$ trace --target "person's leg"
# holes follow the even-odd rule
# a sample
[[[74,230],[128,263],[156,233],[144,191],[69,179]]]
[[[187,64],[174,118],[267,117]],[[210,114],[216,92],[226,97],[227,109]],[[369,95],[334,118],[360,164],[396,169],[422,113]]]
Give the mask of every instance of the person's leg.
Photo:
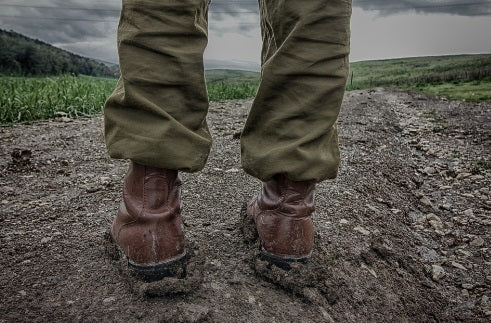
[[[207,43],[207,13],[209,0],[123,0],[123,7],[118,30],[118,49],[120,62],[121,76],[115,90],[106,103],[104,111],[105,121],[105,141],[110,156],[114,158],[130,159],[142,164],[155,167],[187,171],[197,171],[203,168],[207,159],[211,145],[211,137],[205,120],[208,109],[208,102],[203,65],[203,53]]]
[[[121,73],[121,77],[115,90],[105,105],[105,140],[110,157],[131,159],[130,167],[124,181],[123,198],[110,231],[111,238],[127,257],[130,268],[146,281],[180,274],[185,263],[185,242],[181,215],[180,182],[178,171],[197,171],[203,168],[210,150],[211,139],[205,119],[208,108],[208,104],[203,65],[203,54],[207,41],[207,15],[209,0],[123,0],[123,7],[118,32],[118,45]]]
[[[248,204],[246,214],[255,221],[262,247],[262,256],[281,266],[287,266],[290,261],[305,261],[311,254],[314,243],[314,231],[311,215],[314,210],[314,193],[315,183],[336,177],[339,163],[339,154],[336,124],[345,89],[349,66],[351,0],[260,0],[263,43],[261,83],[241,137],[243,167],[246,172],[264,182],[262,192]]]
[[[268,181],[278,173],[285,174],[290,180],[301,181],[312,180],[316,182],[336,177],[339,161],[339,155],[336,123],[344,93],[349,67],[348,57],[349,56],[351,0],[260,0],[263,42],[261,83],[241,137],[242,151],[242,164],[245,171],[251,175],[264,181]]]

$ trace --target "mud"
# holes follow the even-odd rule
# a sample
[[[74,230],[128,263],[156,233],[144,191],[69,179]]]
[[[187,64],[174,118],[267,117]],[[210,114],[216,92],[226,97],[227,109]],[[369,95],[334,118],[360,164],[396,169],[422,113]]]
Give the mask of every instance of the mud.
[[[295,264],[288,272],[258,258],[259,246],[253,232],[244,240],[246,224],[241,216],[241,205],[260,190],[260,182],[241,172],[239,136],[251,101],[233,101],[211,104],[208,120],[215,140],[207,167],[197,174],[183,174],[183,214],[191,261],[184,276],[149,284],[135,280],[126,266],[126,260],[111,248],[104,236],[116,212],[121,196],[121,185],[128,163],[109,159],[105,152],[101,117],[72,120],[63,119],[0,128],[0,242],[2,246],[0,285],[0,322],[104,321],[117,322],[440,322],[488,322],[491,316],[491,256],[490,241],[491,211],[491,105],[452,101],[397,91],[379,89],[372,91],[357,91],[347,93],[339,122],[342,162],[338,178],[318,185],[316,192],[316,248],[308,264]]]

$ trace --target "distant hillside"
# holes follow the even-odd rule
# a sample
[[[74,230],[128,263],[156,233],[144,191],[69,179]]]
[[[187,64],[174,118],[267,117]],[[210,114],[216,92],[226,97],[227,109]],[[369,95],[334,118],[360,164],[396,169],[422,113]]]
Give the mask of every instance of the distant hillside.
[[[435,83],[442,83],[466,81],[482,80],[491,76],[491,54],[478,54],[474,55],[459,55],[416,57],[355,62],[351,64],[351,73],[348,82],[349,89],[361,89],[379,86],[387,87],[397,87],[408,85]]]
[[[247,71],[243,70],[221,69],[208,69],[205,71],[206,81],[212,83],[216,82],[233,83],[246,82],[257,83],[259,82],[260,74],[259,72]]]
[[[0,75],[21,76],[40,76],[44,75],[79,74],[103,77],[116,77],[118,72],[116,68],[111,68],[104,64],[95,60],[80,56],[55,47],[39,40],[33,39],[12,31],[0,30]]]

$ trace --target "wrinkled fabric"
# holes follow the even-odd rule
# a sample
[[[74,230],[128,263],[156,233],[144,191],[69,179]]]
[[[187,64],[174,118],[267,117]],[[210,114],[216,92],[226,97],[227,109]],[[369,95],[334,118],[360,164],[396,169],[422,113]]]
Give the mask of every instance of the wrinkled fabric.
[[[283,174],[292,180],[317,182],[336,177],[339,164],[339,154],[336,124],[345,88],[349,67],[351,0],[259,0],[263,43],[262,56],[261,82],[241,137],[242,165],[246,173],[266,182],[276,174]],[[211,145],[211,137],[205,120],[208,109],[208,102],[203,67],[203,54],[207,41],[207,24],[208,0],[124,0],[118,33],[118,46],[121,70],[121,77],[115,90],[105,105],[105,139],[110,157],[130,159],[149,166],[174,169],[190,172],[201,170],[205,165]]]

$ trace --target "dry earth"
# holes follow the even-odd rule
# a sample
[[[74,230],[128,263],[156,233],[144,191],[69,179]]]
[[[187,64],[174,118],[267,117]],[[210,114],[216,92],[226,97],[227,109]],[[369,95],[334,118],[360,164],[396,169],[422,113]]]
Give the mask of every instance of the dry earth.
[[[314,258],[308,266],[285,272],[274,267],[270,269],[254,257],[256,244],[244,242],[240,214],[241,203],[258,190],[260,183],[240,170],[238,133],[243,125],[250,101],[237,101],[211,104],[209,119],[215,140],[207,168],[196,174],[184,174],[184,213],[188,240],[195,253],[194,282],[173,295],[159,296],[158,287],[132,281],[107,249],[103,235],[117,209],[126,162],[110,160],[103,149],[102,118],[45,121],[34,124],[0,128],[0,241],[2,250],[0,261],[0,322],[40,321],[193,322],[362,322],[447,322],[451,321],[488,322],[491,316],[491,251],[490,247],[491,203],[491,105],[449,101],[409,93],[381,90],[348,92],[340,120],[342,163],[338,179],[318,185],[315,221],[318,232]],[[190,281],[173,281],[177,288]]]

